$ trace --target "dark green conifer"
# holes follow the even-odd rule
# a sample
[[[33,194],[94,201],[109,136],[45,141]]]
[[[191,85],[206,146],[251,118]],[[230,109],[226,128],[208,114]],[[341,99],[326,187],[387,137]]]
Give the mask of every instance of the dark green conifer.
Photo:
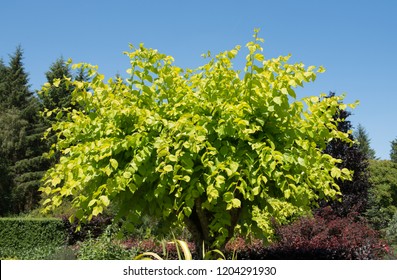
[[[391,142],[391,146],[390,157],[391,161],[397,164],[397,138],[395,139]]]
[[[0,216],[9,213],[17,213],[33,209],[37,204],[39,200],[39,194],[38,189],[43,172],[47,169],[48,165],[42,155],[45,145],[41,140],[45,127],[39,115],[41,105],[38,100],[30,89],[28,75],[25,70],[23,63],[23,52],[21,47],[17,47],[15,53],[10,56],[9,66],[5,66],[3,62],[0,66],[0,158],[2,163],[0,167],[4,173],[2,176],[2,186],[0,189],[0,195],[6,198],[3,205],[0,210]]]
[[[53,86],[47,91],[45,95],[40,96],[42,100],[44,108],[49,109],[47,110],[52,110],[56,108],[66,108],[71,107],[71,89],[66,87],[65,82],[62,80],[58,87]],[[45,74],[48,83],[52,84],[56,79],[62,79],[63,77],[72,78],[70,67],[66,64],[65,60],[61,57],[54,62],[50,67],[49,71]]]

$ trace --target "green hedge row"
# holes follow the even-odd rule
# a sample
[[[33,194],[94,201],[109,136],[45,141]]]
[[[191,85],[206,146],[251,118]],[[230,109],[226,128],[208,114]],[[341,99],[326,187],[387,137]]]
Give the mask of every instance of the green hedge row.
[[[43,259],[47,258],[58,248],[65,245],[67,237],[65,226],[61,219],[49,218],[0,218],[0,259],[7,259],[11,258],[24,259]]]

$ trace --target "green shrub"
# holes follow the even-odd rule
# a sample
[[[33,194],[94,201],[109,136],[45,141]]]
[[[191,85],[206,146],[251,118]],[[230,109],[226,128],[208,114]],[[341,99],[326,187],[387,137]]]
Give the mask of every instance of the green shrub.
[[[120,260],[133,259],[137,253],[135,249],[126,249],[119,240],[116,239],[111,227],[110,225],[103,234],[99,237],[95,239],[93,238],[89,238],[83,242],[79,242],[80,248],[77,254],[77,258],[83,260]]]
[[[397,245],[397,213],[396,211],[386,230],[386,239],[392,244]]]
[[[58,248],[56,248],[58,249],[51,254],[50,254],[47,259],[52,260],[76,260],[77,258],[77,254],[76,249],[70,246],[63,246]]]
[[[369,191],[368,198],[368,207],[366,215],[370,223],[375,229],[384,231],[388,226],[393,218],[393,216],[397,210],[397,164],[387,160],[371,160],[369,165],[370,169],[370,179],[372,186]]]
[[[56,251],[60,247],[64,245],[66,240],[66,233],[62,221],[59,219],[51,219],[47,218],[43,219],[24,218],[2,218],[0,221],[0,258],[37,259],[45,259]]]

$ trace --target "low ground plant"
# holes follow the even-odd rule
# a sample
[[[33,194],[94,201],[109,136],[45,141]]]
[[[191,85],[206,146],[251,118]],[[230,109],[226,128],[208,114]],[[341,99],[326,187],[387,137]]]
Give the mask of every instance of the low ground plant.
[[[88,237],[85,241],[76,243],[79,247],[77,255],[77,258],[81,260],[124,260],[133,259],[137,254],[136,248],[127,248],[123,245],[122,241],[117,238],[115,233],[112,231],[112,227],[108,226],[104,233],[97,238]]]

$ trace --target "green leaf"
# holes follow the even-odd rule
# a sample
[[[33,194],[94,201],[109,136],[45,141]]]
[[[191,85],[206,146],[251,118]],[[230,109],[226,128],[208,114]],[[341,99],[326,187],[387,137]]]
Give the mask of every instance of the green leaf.
[[[225,177],[221,175],[218,175],[215,179],[216,183],[220,185],[225,183]]]
[[[277,96],[276,97],[275,96],[273,100],[276,104],[281,105],[282,103],[281,97]]]
[[[254,187],[251,192],[253,192],[251,193],[255,196],[259,194],[260,192],[260,187]]]
[[[117,160],[113,159],[110,159],[110,163],[112,167],[116,170],[118,168],[118,164]]]
[[[202,135],[201,135],[196,138],[197,140],[197,141],[201,142],[205,141],[206,137]]]
[[[164,171],[167,172],[169,172],[173,171],[173,166],[171,165],[167,165],[164,167]]]
[[[92,212],[92,215],[95,216],[96,216],[102,213],[103,209],[101,206],[95,206]]]
[[[233,193],[229,192],[225,192],[227,193],[224,193],[223,198],[224,201],[228,203],[231,202],[234,197]]]
[[[110,201],[108,197],[103,195],[99,197],[100,201],[102,202],[105,207],[107,207],[110,203]]]
[[[264,55],[260,53],[256,53],[254,56],[254,58],[258,61],[262,62],[264,59]]]
[[[183,211],[185,215],[185,216],[190,217],[191,213],[192,213],[192,209],[189,207],[185,207],[184,206]]]
[[[97,200],[96,199],[92,199],[88,204],[88,207],[90,207],[97,203]]]
[[[290,189],[286,189],[284,192],[284,195],[287,200],[289,198],[291,194],[291,190]]]
[[[211,202],[219,197],[219,193],[217,189],[214,189],[216,188],[212,185],[209,185],[207,188],[207,194],[208,200],[211,204]]]
[[[232,199],[231,203],[233,208],[240,208],[241,206],[241,201],[239,199],[235,198],[233,199]]]
[[[131,178],[132,175],[131,172],[127,171],[123,173],[123,177],[127,179]]]
[[[61,80],[62,79],[56,78],[53,80],[53,84],[55,87],[59,87]]]
[[[341,170],[338,168],[337,167],[333,167],[331,170],[331,176],[335,178],[340,178],[341,174]]]
[[[52,186],[54,186],[58,185],[61,181],[62,180],[58,177],[54,177],[51,182],[52,184]]]
[[[175,162],[179,161],[178,160],[178,157],[174,155],[169,155],[168,157],[170,161]]]

